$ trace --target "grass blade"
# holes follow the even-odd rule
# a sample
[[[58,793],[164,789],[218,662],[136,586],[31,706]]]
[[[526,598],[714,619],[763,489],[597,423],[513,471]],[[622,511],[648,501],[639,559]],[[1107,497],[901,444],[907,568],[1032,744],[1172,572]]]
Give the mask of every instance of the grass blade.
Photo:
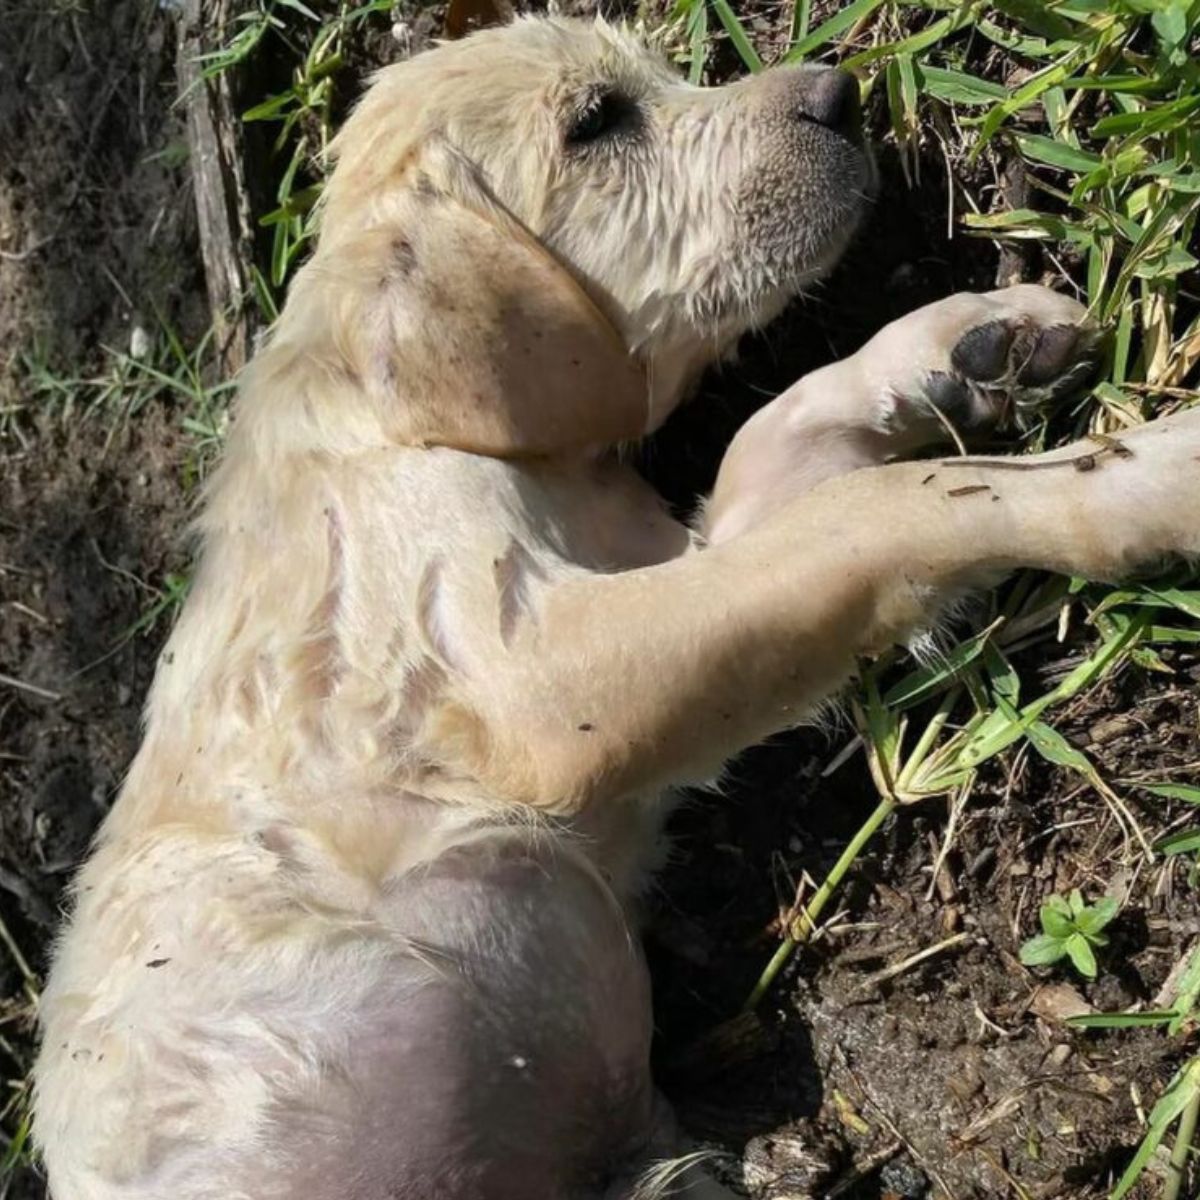
[[[824,47],[884,4],[885,0],[855,0],[843,8],[813,31],[790,48],[785,57],[785,61],[795,61],[806,57],[815,51]]]
[[[757,73],[762,71],[764,64],[751,42],[744,27],[736,16],[727,0],[710,0],[712,8],[724,27],[732,43],[750,72]]]

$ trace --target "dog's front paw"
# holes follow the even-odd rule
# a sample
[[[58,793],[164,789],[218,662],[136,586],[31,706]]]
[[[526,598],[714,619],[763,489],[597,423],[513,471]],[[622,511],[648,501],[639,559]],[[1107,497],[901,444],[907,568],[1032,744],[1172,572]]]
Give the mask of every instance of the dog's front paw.
[[[881,405],[880,426],[908,445],[939,441],[955,434],[968,436],[1010,423],[1020,424],[1024,415],[1082,385],[1094,369],[1100,336],[1082,304],[1049,289],[1033,285],[1020,285],[987,294],[961,293],[920,309],[889,325],[861,351],[862,363]]]

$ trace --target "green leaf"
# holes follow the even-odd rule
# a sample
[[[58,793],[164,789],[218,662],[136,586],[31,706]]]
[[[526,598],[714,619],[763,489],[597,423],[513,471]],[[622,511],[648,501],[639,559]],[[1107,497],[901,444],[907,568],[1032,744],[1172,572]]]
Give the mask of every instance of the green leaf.
[[[1077,933],[1068,938],[1065,944],[1066,951],[1075,967],[1081,974],[1090,979],[1095,978],[1097,971],[1096,961],[1092,948],[1087,939],[1081,934]]]
[[[1060,216],[1028,209],[1017,209],[999,213],[987,214],[968,213],[964,217],[964,224],[969,228],[993,231],[1010,238],[1069,240],[1076,227]],[[1077,232],[1090,241],[1090,235],[1080,227]]]
[[[883,697],[883,703],[889,707],[907,707],[956,680],[964,669],[978,658],[994,630],[994,626],[990,626],[967,641],[955,647],[935,665],[921,668],[910,673],[891,687]]]
[[[1019,674],[1000,650],[989,641],[985,646],[983,655],[989,683],[995,696],[1014,706],[1019,703],[1021,683]]]
[[[1200,1059],[1193,1059],[1175,1078],[1167,1090],[1158,1100],[1151,1111],[1148,1122],[1150,1127],[1164,1130],[1170,1126],[1200,1089]]]
[[[1166,1025],[1176,1017],[1174,1011],[1147,1011],[1138,1013],[1108,1013],[1082,1014],[1066,1018],[1066,1025],[1081,1028],[1125,1028]]]
[[[852,56],[843,63],[848,68],[864,65],[890,54],[903,53],[916,53],[940,41],[969,22],[972,14],[969,5],[963,5],[956,14],[939,19],[924,29],[895,43],[879,45]]]
[[[1006,97],[1007,91],[1002,85],[959,71],[921,64],[920,75],[924,93],[943,101],[968,105],[979,105],[992,104]]]
[[[732,43],[748,69],[753,73],[761,72],[763,68],[762,60],[753,46],[745,30],[727,0],[710,0],[711,6],[727,32]]]
[[[1162,81],[1156,78],[1137,74],[1112,73],[1102,75],[1073,77],[1064,81],[1062,87],[1066,90],[1100,90],[1111,93],[1124,94],[1135,94],[1161,91]]]
[[[1193,269],[1197,265],[1198,259],[1179,244],[1168,246],[1165,252],[1139,264],[1134,271],[1136,277],[1149,280],[1168,279]]]
[[[1184,5],[1176,3],[1158,9],[1151,14],[1150,23],[1165,50],[1169,51],[1183,46],[1188,36],[1188,16]]]
[[[1123,1200],[1135,1183],[1170,1128],[1200,1089],[1200,1059],[1192,1059],[1177,1075],[1151,1112],[1146,1136],[1112,1192],[1110,1200]]]
[[[1195,194],[1200,193],[1200,171],[1188,171],[1176,174],[1162,176],[1162,182],[1173,191],[1187,194]]]
[[[1123,304],[1120,311],[1114,341],[1112,374],[1113,382],[1117,384],[1124,383],[1127,377],[1133,330],[1134,305],[1130,304]]]
[[[1152,589],[1148,589],[1153,595],[1167,604],[1180,610],[1188,615],[1200,620],[1200,592],[1183,590],[1175,588]]]
[[[1155,845],[1156,849],[1167,855],[1175,855],[1200,850],[1200,830],[1192,830],[1182,831],[1159,840]]]
[[[268,227],[307,213],[312,210],[320,196],[323,185],[315,184],[291,194],[285,202],[277,208],[261,217],[258,222],[260,226]]]
[[[1043,0],[995,0],[995,6],[998,10],[1019,21],[1022,26],[1046,38],[1053,39],[1070,39],[1077,35],[1075,28],[1070,22],[1054,13],[1050,5]]]
[[[796,0],[793,11],[790,42],[795,43],[805,38],[809,32],[811,15],[812,0]]]
[[[319,16],[299,0],[275,0],[275,2],[284,7],[298,12],[310,19],[314,21],[320,21]]]
[[[1091,135],[1098,138],[1104,138],[1133,133],[1143,136],[1160,132],[1178,125],[1182,126],[1187,119],[1200,105],[1200,94],[1184,96],[1177,100],[1133,112],[1116,114],[1102,118],[1092,126]]]
[[[1046,136],[1019,132],[1013,134],[1014,139],[1025,157],[1041,163],[1071,171],[1088,172],[1100,166],[1103,161],[1099,155]]]
[[[1044,722],[1036,721],[1027,728],[1026,732],[1030,742],[1041,756],[1052,763],[1075,770],[1091,778],[1095,773],[1092,764],[1085,754],[1074,747],[1056,730]]]
[[[1074,926],[1071,919],[1047,904],[1040,909],[1039,916],[1040,922],[1045,934],[1058,941],[1065,941],[1074,931]]]
[[[1200,992],[1200,948],[1193,953],[1178,986],[1178,991],[1173,1007],[1174,1017],[1169,1030],[1170,1034],[1175,1035],[1190,1017]]]
[[[687,18],[687,28],[690,58],[688,77],[690,83],[697,85],[701,82],[708,54],[708,8],[705,0],[689,0],[691,6]]]
[[[1095,943],[1096,937],[1115,917],[1119,908],[1119,903],[1115,897],[1104,897],[1093,905],[1086,908],[1076,917],[1075,924],[1077,929]]]
[[[972,158],[976,157],[991,138],[1007,119],[1035,101],[1048,89],[1059,85],[1069,77],[1078,57],[1082,57],[1085,48],[1080,47],[1065,58],[1035,73],[1016,90],[987,114],[980,129],[980,135],[971,153]]]
[[[293,89],[285,92],[271,96],[242,113],[242,120],[247,123],[278,118],[288,106],[296,102],[297,98]]]
[[[915,70],[911,55],[898,56],[888,63],[884,73],[892,131],[898,143],[903,144],[910,138],[917,128],[917,95]]]
[[[853,0],[853,2],[841,9],[807,36],[801,39],[790,49],[785,57],[785,61],[794,61],[803,58],[830,42],[851,28],[859,21],[883,5],[884,0]]]
[[[1161,1130],[1151,1129],[1146,1135],[1111,1194],[1109,1200],[1123,1200],[1140,1176],[1147,1165],[1154,1156],[1166,1132],[1165,1128]]]
[[[1028,966],[1036,966],[1049,965],[1060,960],[1068,953],[1065,940],[1045,935],[1038,935],[1028,940],[1021,946],[1019,956],[1022,963]]]
[[[1157,784],[1153,785],[1140,784],[1136,785],[1142,790],[1164,798],[1180,800],[1193,805],[1200,805],[1200,786],[1177,784]]]
[[[1188,629],[1157,625],[1152,625],[1147,629],[1146,634],[1148,640],[1157,643],[1178,643],[1195,644],[1200,643],[1200,629]]]
[[[28,1149],[33,1115],[29,1112],[25,1112],[17,1126],[16,1130],[4,1153],[0,1158],[0,1183],[4,1184],[7,1191],[7,1181],[4,1176],[14,1169],[22,1160]]]
[[[1130,660],[1142,669],[1168,675],[1175,675],[1174,670],[1169,666],[1156,651],[1146,646],[1133,648],[1130,652]]]

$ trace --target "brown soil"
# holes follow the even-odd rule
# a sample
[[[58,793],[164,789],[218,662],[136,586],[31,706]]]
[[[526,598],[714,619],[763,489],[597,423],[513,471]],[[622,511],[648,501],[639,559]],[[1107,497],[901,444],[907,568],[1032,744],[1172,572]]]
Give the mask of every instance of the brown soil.
[[[1139,1137],[1138,1105],[1147,1111],[1177,1063],[1181,1047],[1152,1032],[1070,1035],[1055,1016],[1079,998],[1106,1009],[1149,1000],[1200,932],[1200,909],[1182,863],[1147,869],[1126,849],[1101,800],[1061,770],[1021,755],[986,773],[966,810],[943,876],[930,890],[931,868],[948,813],[940,802],[899,813],[852,872],[828,934],[793,959],[761,1008],[761,1022],[720,1043],[710,1035],[737,1012],[776,945],[772,925],[805,875],[819,881],[876,802],[860,755],[827,776],[822,771],[850,736],[836,721],[830,733],[800,732],[744,755],[731,769],[725,795],[696,797],[674,821],[675,853],[650,904],[649,945],[656,978],[660,1075],[691,1132],[724,1151],[760,1197],[849,1196],[949,1195],[1100,1197]],[[42,396],[0,427],[0,674],[51,694],[0,682],[0,917],[37,972],[42,971],[67,882],[112,798],[138,738],[138,713],[166,622],[129,634],[186,556],[181,543],[193,450],[178,408],[161,398],[134,412],[71,413]],[[127,347],[133,325],[164,317],[194,338],[206,323],[186,171],[178,167],[171,16],[157,3],[30,3],[0,28],[0,315],[0,409],[29,400],[27,353],[75,376],[100,368],[105,344]],[[998,256],[985,242],[946,238],[944,168],[932,153],[914,190],[884,154],[885,202],[830,284],[745,348],[739,364],[707,379],[698,398],[646,450],[646,472],[682,506],[710,481],[720,447],[750,410],[809,368],[851,351],[886,320],[956,289],[993,286]],[[1170,677],[1130,668],[1072,709],[1058,727],[1114,780],[1144,774],[1196,782],[1196,659],[1175,656]],[[1015,960],[1044,894],[1078,885],[1093,895],[1128,887],[1128,900],[1094,985],[1056,969],[1035,977]],[[33,1037],[14,959],[0,950],[0,1070],[15,1081],[27,1070]],[[889,982],[872,983],[872,974],[960,931],[967,939]],[[1028,674],[1051,676],[1073,651],[1050,640],[1022,657]],[[1130,800],[1151,837],[1177,817],[1162,800],[1143,807]],[[9,1200],[45,1194],[35,1169],[23,1169],[7,1184]],[[350,59],[358,69],[391,50],[379,29]],[[438,26],[436,8],[412,21],[417,42]],[[774,8],[757,18],[778,29]]]

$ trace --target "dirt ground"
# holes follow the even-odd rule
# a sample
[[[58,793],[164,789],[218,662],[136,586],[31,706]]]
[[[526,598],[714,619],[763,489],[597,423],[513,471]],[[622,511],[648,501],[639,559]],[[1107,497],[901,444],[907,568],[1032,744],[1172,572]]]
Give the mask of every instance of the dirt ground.
[[[982,776],[939,878],[930,875],[948,814],[942,802],[901,811],[854,870],[826,935],[791,961],[753,1023],[720,1040],[775,947],[775,923],[803,877],[820,880],[877,801],[861,754],[826,772],[851,735],[838,724],[779,738],[735,763],[725,796],[695,796],[674,821],[674,856],[649,902],[648,939],[655,979],[660,1076],[690,1132],[726,1153],[723,1171],[757,1197],[1086,1197],[1103,1195],[1140,1136],[1140,1122],[1175,1067],[1179,1046],[1154,1033],[1068,1034],[1059,1018],[1075,1004],[1111,1009],[1149,1000],[1200,933],[1200,905],[1181,861],[1146,868],[1124,845],[1101,800],[1061,770],[1018,754]],[[139,709],[167,623],[133,631],[187,557],[183,540],[195,454],[180,404],[161,397],[130,413],[115,405],[87,413],[32,388],[38,368],[85,377],[160,315],[194,340],[207,322],[175,84],[172,5],[129,0],[100,4],[9,0],[0,35],[0,667],[0,919],[36,972],[42,971],[69,880],[136,747]],[[682,507],[711,480],[720,447],[752,408],[814,366],[851,351],[888,319],[956,289],[993,287],[1001,263],[989,243],[947,237],[945,167],[932,155],[913,189],[885,151],[883,204],[827,287],[744,348],[740,362],[705,380],[700,396],[645,449],[645,472]],[[1174,654],[1171,676],[1126,669],[1057,723],[1112,778],[1198,779],[1197,658]],[[1061,970],[1032,975],[1015,958],[1044,894],[1073,887],[1128,895],[1098,980],[1089,985]],[[0,947],[0,1073],[16,1088],[29,1065],[33,1033],[15,956]],[[1050,640],[1018,660],[1032,677],[1055,679],[1075,651]],[[884,983],[874,973],[956,933],[968,935],[945,952]],[[26,1167],[7,1183],[7,1200],[44,1196],[37,1170]],[[1167,826],[1165,806],[1143,807],[1129,800],[1150,837]],[[436,7],[413,19],[420,38],[438,27]],[[1036,257],[1015,264],[1036,278]]]

